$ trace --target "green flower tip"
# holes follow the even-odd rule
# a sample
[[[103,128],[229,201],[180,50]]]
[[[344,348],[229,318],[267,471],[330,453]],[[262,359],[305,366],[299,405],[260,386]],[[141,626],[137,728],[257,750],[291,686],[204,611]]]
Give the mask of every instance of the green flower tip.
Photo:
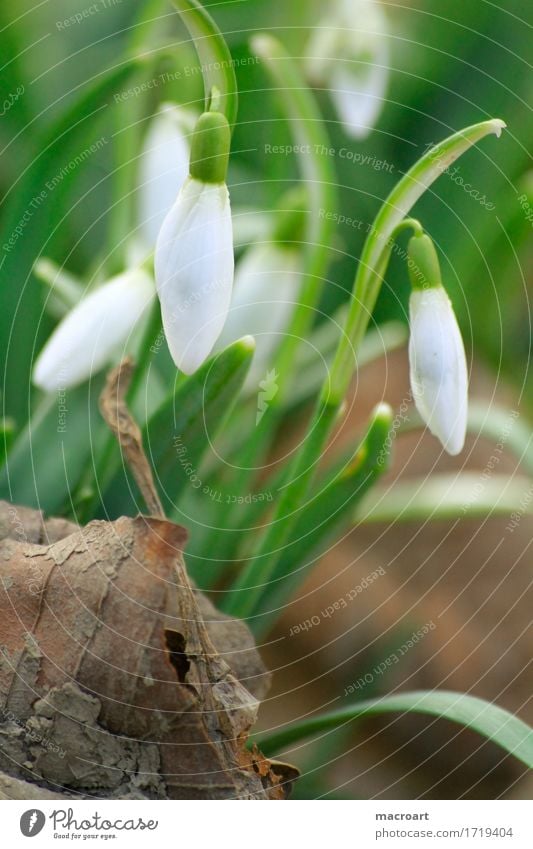
[[[239,340],[234,344],[239,347],[244,351],[242,352],[253,354],[255,351],[256,345],[256,341],[254,335],[246,335]]]
[[[221,183],[225,182],[227,172],[231,140],[231,131],[226,117],[220,112],[210,111],[202,114],[198,120],[192,137],[190,161],[190,176],[204,183]]]
[[[408,270],[412,288],[420,290],[442,286],[439,260],[437,254],[433,241],[425,232],[420,235],[415,235],[409,240],[408,247]]]
[[[378,422],[381,424],[386,424],[388,427],[392,421],[393,417],[393,411],[391,407],[388,403],[384,402],[380,402],[374,409],[372,413],[372,418],[373,422]]]

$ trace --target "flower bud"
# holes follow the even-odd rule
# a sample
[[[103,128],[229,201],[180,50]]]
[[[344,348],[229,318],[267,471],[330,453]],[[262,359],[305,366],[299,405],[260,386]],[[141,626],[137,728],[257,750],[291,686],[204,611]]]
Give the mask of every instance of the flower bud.
[[[84,297],[65,317],[57,326],[37,358],[33,374],[33,382],[39,387],[47,391],[71,387],[83,382],[106,365],[116,353],[120,353],[134,328],[152,302],[155,294],[153,280],[141,268],[124,272]]]
[[[462,450],[466,433],[468,398],[468,380],[466,359],[462,338],[451,303],[440,281],[440,272],[437,255],[431,239],[425,234],[411,238],[408,246],[409,268],[413,289],[410,298],[410,335],[409,346],[410,382],[416,406],[421,417],[449,454],[456,455]]]
[[[301,282],[301,262],[298,250],[288,245],[271,243],[254,245],[245,252],[236,269],[233,298],[227,320],[217,347],[224,348],[245,334],[252,334],[256,340],[256,353],[246,383],[256,389],[258,380],[262,378],[271,364],[270,360],[274,351],[279,345],[298,299]]]
[[[171,354],[177,367],[187,374],[194,373],[207,358],[223,328],[230,304],[233,280],[234,265],[231,212],[228,192],[225,182],[229,152],[230,132],[226,119],[219,113],[204,113],[197,123],[191,148],[190,175],[183,185],[173,206],[165,219],[158,237],[155,252],[155,274],[165,333]]]
[[[364,139],[371,130],[379,115],[385,95],[388,77],[388,49],[386,33],[386,19],[380,4],[372,0],[333,0],[331,13],[322,20],[314,31],[307,50],[307,74],[312,81],[329,88],[331,97],[348,134],[357,139]]]

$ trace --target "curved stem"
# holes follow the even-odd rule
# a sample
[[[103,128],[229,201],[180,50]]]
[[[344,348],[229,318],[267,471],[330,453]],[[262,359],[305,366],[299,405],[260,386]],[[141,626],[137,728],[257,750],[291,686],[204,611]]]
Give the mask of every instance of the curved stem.
[[[214,109],[224,114],[231,128],[233,128],[237,115],[238,93],[232,57],[226,42],[217,25],[198,0],[172,0],[194,43],[200,62],[204,82],[205,106],[206,111]]]
[[[464,152],[477,141],[490,133],[500,134],[505,123],[496,119],[472,126],[453,135],[428,151],[404,176],[392,191],[378,212],[364,246],[356,276],[352,298],[343,333],[340,340],[331,371],[324,382],[316,409],[301,447],[291,469],[290,478],[267,533],[259,542],[255,555],[243,570],[225,605],[225,609],[240,616],[257,615],[264,590],[275,571],[284,544],[292,531],[320,456],[339,413],[356,365],[356,356],[375,304],[392,248],[391,238],[414,204],[431,184]]]
[[[454,161],[474,144],[485,136],[492,133],[499,136],[506,124],[498,118],[468,127],[431,148],[418,160],[393,189],[381,207],[374,221],[364,245],[355,280],[352,300],[344,332],[341,338],[330,376],[330,385],[325,388],[331,403],[340,403],[345,395],[355,367],[355,355],[365,332],[378,295],[384,270],[382,258],[386,255],[391,237],[415,203],[429,187]]]
[[[329,156],[323,155],[323,151],[329,148],[329,139],[314,96],[306,84],[296,64],[279,42],[270,36],[262,34],[253,39],[253,49],[262,60],[278,90],[295,142],[310,152],[302,158],[302,176],[309,198],[309,202],[304,239],[305,249],[302,273],[303,283],[288,327],[274,359],[273,368],[278,376],[278,391],[271,403],[267,414],[261,420],[248,441],[240,460],[240,468],[232,483],[235,492],[251,491],[250,480],[255,474],[274,437],[277,425],[282,415],[294,372],[295,352],[302,339],[308,335],[315,314],[329,260],[329,246],[332,240],[333,221],[322,212],[337,209],[336,178]],[[225,527],[230,527],[237,510],[225,510],[224,517]],[[226,541],[228,554],[232,548],[232,539]]]

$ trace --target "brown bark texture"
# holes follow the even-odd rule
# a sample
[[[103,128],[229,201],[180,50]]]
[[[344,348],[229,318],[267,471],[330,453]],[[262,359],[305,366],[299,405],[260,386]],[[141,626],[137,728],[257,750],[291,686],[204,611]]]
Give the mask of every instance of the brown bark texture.
[[[139,430],[126,408],[125,397],[133,367],[128,360],[110,374],[100,406],[139,484],[151,516],[122,517],[113,522],[93,521],[81,528],[63,519],[44,519],[40,512],[0,501],[0,798],[63,798],[71,796],[136,799],[284,799],[297,771],[289,766],[265,759],[257,749],[245,745],[260,702],[268,690],[269,678],[245,624],[216,611],[208,599],[191,585],[182,556],[188,533],[164,517],[143,450]]]
[[[184,529],[168,521],[151,517],[121,518],[114,522],[95,521],[82,528],[55,518],[45,522],[39,512],[1,502],[0,507],[0,766],[0,794],[7,798],[50,798],[50,794],[115,798],[284,798],[291,774],[286,767],[266,761],[257,750],[246,750],[246,739],[270,680],[244,623],[218,613],[207,598],[189,586],[181,553],[187,535]]]

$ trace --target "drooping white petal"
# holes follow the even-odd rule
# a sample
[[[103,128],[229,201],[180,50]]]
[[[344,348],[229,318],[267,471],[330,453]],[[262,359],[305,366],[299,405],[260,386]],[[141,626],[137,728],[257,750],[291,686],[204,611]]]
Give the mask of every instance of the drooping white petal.
[[[151,123],[145,138],[139,166],[139,220],[142,236],[148,247],[153,248],[165,217],[174,203],[177,195],[188,174],[190,149],[190,138],[196,118],[193,114],[184,108],[170,104],[164,104]]]
[[[410,300],[410,330],[409,353],[411,386],[417,409],[430,430],[441,442],[447,452],[455,456],[462,450],[466,433],[468,380],[466,359],[461,335],[451,303],[442,286],[421,290],[413,290]]]
[[[68,388],[79,384],[106,365],[116,351],[121,349],[135,326],[152,302],[155,295],[154,282],[144,270],[134,269],[119,275],[86,296],[69,312],[52,333],[36,361],[33,374],[33,382],[39,387],[47,391]]]
[[[225,184],[205,183],[190,177],[185,182],[174,205],[164,221],[157,241],[155,255],[155,270],[157,289],[161,304],[163,324],[170,351],[177,367],[187,374],[193,373],[204,361],[211,351],[223,328],[231,301],[234,267],[231,212],[228,192]]]
[[[382,109],[388,81],[388,68],[387,51],[384,45],[373,57],[373,62],[365,66],[350,65],[346,63],[338,63],[331,76],[331,96],[335,104],[337,112],[348,134],[357,139],[363,139],[369,134],[376,122]]]
[[[252,334],[256,340],[256,350],[252,366],[247,379],[247,385],[256,387],[257,382],[271,365],[270,360],[274,349],[279,345],[297,300],[301,283],[300,260],[297,250],[275,244],[253,245],[238,263],[235,276],[234,291],[227,320],[217,346],[220,350],[246,334]]]
[[[361,139],[368,135],[376,121],[382,108],[389,75],[388,64],[387,22],[380,4],[372,0],[337,0],[328,16],[321,21],[314,31],[308,45],[306,67],[309,78],[314,82],[328,87],[337,112],[347,131],[354,138]]]

